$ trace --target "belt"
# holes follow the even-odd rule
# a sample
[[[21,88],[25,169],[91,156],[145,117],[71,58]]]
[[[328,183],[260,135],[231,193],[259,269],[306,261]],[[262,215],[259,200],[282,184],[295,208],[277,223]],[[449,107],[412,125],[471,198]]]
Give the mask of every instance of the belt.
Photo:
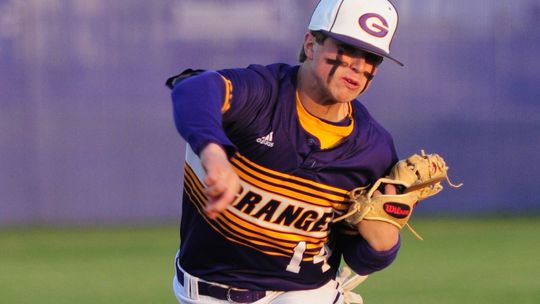
[[[198,281],[198,294],[208,296],[221,300],[225,300],[231,303],[252,303],[257,301],[261,299],[266,296],[266,291],[258,291],[237,289],[230,287],[224,287],[209,283]],[[184,286],[184,274],[180,268],[176,267],[177,273],[177,278],[181,285]]]

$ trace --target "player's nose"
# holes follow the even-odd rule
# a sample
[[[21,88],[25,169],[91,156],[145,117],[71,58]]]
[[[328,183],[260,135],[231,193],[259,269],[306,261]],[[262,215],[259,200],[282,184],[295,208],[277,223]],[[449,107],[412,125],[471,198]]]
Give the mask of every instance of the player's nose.
[[[356,73],[360,73],[365,71],[366,67],[366,59],[362,56],[357,56],[359,57],[355,57],[351,58],[351,62],[349,66],[351,70],[352,70]]]

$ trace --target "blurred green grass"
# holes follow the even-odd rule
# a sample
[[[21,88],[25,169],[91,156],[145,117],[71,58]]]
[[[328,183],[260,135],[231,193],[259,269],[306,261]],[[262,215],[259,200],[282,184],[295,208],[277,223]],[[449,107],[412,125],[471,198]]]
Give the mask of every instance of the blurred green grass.
[[[45,304],[82,303],[177,303],[170,289],[173,272],[172,259],[177,247],[178,227],[121,228],[0,230],[0,303],[41,303]],[[367,304],[408,303],[448,303],[465,304],[540,303],[540,280],[536,277],[540,269],[540,222],[538,218],[513,218],[509,219],[413,219],[412,225],[426,240],[418,241],[405,229],[402,234],[403,244],[398,258],[390,268],[370,276],[367,281],[358,287]]]
[[[178,227],[154,227],[152,228],[115,228],[55,230],[39,229],[0,232],[0,303],[36,303],[51,304],[94,303],[174,303],[175,299],[172,292],[173,260],[178,241]]]
[[[400,253],[394,264],[384,271],[371,275],[358,289],[367,303],[371,303],[460,304],[476,304],[480,303],[493,304],[514,303],[525,304],[540,303],[540,280],[538,276],[540,269],[540,222],[538,218],[513,218],[509,219],[455,220],[449,219],[427,220],[412,220],[413,227],[424,237],[424,241],[417,241],[405,228],[402,233],[403,241]]]

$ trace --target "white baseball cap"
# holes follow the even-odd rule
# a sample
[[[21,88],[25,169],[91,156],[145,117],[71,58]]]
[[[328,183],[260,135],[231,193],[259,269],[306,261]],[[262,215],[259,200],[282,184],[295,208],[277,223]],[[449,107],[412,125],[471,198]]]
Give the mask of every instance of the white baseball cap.
[[[308,29],[314,31],[321,31],[326,35],[339,41],[380,56],[386,57],[403,66],[401,62],[390,56],[390,46],[398,24],[398,14],[393,4],[387,0],[321,0],[317,6],[312,16]]]

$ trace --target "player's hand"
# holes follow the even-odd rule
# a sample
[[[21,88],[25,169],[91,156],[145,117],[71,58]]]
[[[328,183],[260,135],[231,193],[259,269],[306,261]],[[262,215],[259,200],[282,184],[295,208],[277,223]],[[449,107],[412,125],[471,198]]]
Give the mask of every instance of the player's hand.
[[[205,211],[210,218],[214,219],[230,205],[234,200],[241,187],[239,178],[233,169],[229,161],[225,151],[219,144],[211,143],[201,150],[200,155],[201,162],[206,174],[204,180],[207,187],[204,192],[208,198],[208,203]]]
[[[379,251],[385,251],[390,249],[397,244],[399,237],[399,229],[395,226],[389,223],[373,220],[362,220],[357,225],[358,231],[374,250]],[[386,184],[384,187],[385,194],[396,194],[396,187],[391,184]],[[374,192],[374,197],[378,196],[382,194],[379,190]]]

